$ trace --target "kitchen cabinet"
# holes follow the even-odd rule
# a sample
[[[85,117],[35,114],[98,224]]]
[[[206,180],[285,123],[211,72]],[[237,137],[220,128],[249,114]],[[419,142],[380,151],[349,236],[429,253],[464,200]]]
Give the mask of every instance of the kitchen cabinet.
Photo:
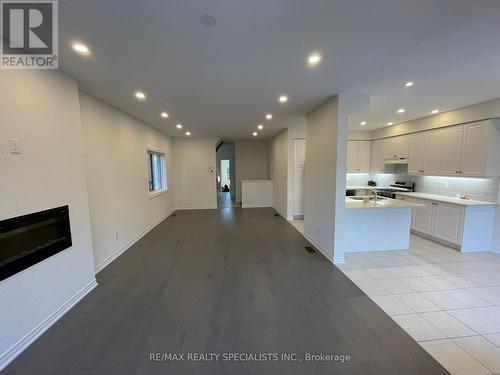
[[[442,140],[442,129],[429,131],[424,133],[425,141],[425,146],[423,150],[423,171],[420,173],[431,175],[435,175],[440,174],[441,162]]]
[[[408,157],[409,149],[409,135],[402,135],[404,136],[400,136],[394,137],[392,139],[392,157],[397,157],[401,158],[404,157]]]
[[[347,149],[347,171],[352,173],[359,172],[370,172],[371,152],[371,141],[349,141]]]
[[[372,142],[371,161],[371,171],[383,173],[385,168],[385,161],[386,147],[387,143],[386,139],[379,139]]]
[[[433,219],[432,221],[433,213],[433,207],[432,202],[428,201],[421,200],[417,200],[414,202],[420,204],[423,206],[413,208],[413,216],[412,229],[425,234],[432,235],[433,231]]]
[[[452,176],[459,174],[461,162],[463,135],[463,126],[454,126],[450,127],[442,128],[442,142],[441,151],[440,170],[440,174]]]
[[[447,127],[411,134],[409,140],[409,157],[408,174],[415,175],[434,175],[468,177],[500,177],[500,125],[493,121],[483,121],[462,125]]]
[[[489,133],[488,124],[484,123],[474,123],[463,125],[463,140],[460,164],[460,169],[459,174],[470,177],[480,177],[486,175],[487,161],[488,151],[490,151],[487,146],[489,142]],[[497,159],[496,163],[500,164],[500,159]]]
[[[451,243],[459,245],[461,244],[462,235],[462,228],[464,212],[464,208],[460,206],[448,204],[440,202],[432,202],[433,208],[433,217],[434,221],[432,234],[436,237]]]
[[[408,174],[414,174],[418,175],[424,173],[425,153],[426,136],[424,132],[413,134],[409,135],[409,153]]]
[[[416,197],[411,195],[406,195],[396,194],[396,199],[406,200],[421,205],[413,208],[411,228],[413,232],[457,248],[463,252],[490,251],[492,247],[496,205],[487,202],[481,203],[456,203],[448,201],[453,198],[435,196],[436,199],[424,197]]]

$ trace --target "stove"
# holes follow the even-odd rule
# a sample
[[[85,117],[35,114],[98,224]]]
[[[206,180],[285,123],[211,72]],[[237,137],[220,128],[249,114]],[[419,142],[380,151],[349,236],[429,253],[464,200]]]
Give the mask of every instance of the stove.
[[[395,199],[396,197],[396,193],[401,192],[413,192],[415,187],[414,183],[412,182],[400,182],[396,181],[393,185],[392,183],[388,188],[377,189],[377,194],[380,196]]]

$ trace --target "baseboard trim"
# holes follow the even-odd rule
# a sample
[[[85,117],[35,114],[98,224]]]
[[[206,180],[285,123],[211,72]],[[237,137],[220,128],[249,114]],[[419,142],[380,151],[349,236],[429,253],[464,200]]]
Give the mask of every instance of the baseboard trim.
[[[13,345],[6,351],[0,355],[0,371],[4,369],[8,365],[28,347],[73,307],[98,285],[95,279],[88,284],[52,313],[30,332]]]
[[[314,245],[314,247],[318,249],[331,263],[334,263],[334,259],[331,254],[330,254],[318,243],[314,240],[308,235],[304,232],[303,235],[310,243]]]
[[[491,250],[496,253],[499,253],[500,255],[500,246],[492,245],[492,249]]]
[[[194,210],[211,209],[216,209],[219,207],[210,205],[211,206],[190,206],[176,207],[176,210]]]
[[[241,208],[272,208],[272,205],[262,204],[263,205],[259,204],[255,204],[257,205],[247,205],[243,206],[242,204]]]
[[[132,246],[149,232],[161,222],[173,213],[176,209],[172,209],[172,210],[148,227],[127,243],[115,251],[105,259],[99,264],[95,266],[95,272],[96,274],[101,271]]]
[[[292,221],[293,219],[293,217],[289,216],[288,216],[275,207],[273,206],[271,207],[282,217],[286,220],[288,221]]]

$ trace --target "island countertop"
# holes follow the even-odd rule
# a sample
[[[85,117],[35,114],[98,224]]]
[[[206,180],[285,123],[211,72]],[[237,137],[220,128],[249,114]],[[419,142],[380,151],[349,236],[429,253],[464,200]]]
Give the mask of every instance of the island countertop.
[[[439,195],[421,193],[417,192],[396,192],[396,195],[398,195],[429,200],[438,201],[446,203],[450,203],[465,206],[488,206],[492,205],[495,206],[499,204],[496,202],[492,202],[473,200],[469,200],[451,197]]]
[[[374,201],[370,201],[369,203],[365,203],[361,200],[356,200],[349,198],[351,197],[346,197],[345,204],[345,208],[350,209],[376,209],[399,208],[410,208],[423,206],[419,204],[406,201],[387,198],[382,200],[378,201],[374,204]]]

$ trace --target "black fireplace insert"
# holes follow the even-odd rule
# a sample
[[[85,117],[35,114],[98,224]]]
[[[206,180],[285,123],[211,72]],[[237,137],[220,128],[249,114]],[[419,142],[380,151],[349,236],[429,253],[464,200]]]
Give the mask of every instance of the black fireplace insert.
[[[72,245],[69,215],[69,210],[68,206],[60,207],[9,219],[0,221],[0,280],[5,279],[53,255],[66,249]]]

